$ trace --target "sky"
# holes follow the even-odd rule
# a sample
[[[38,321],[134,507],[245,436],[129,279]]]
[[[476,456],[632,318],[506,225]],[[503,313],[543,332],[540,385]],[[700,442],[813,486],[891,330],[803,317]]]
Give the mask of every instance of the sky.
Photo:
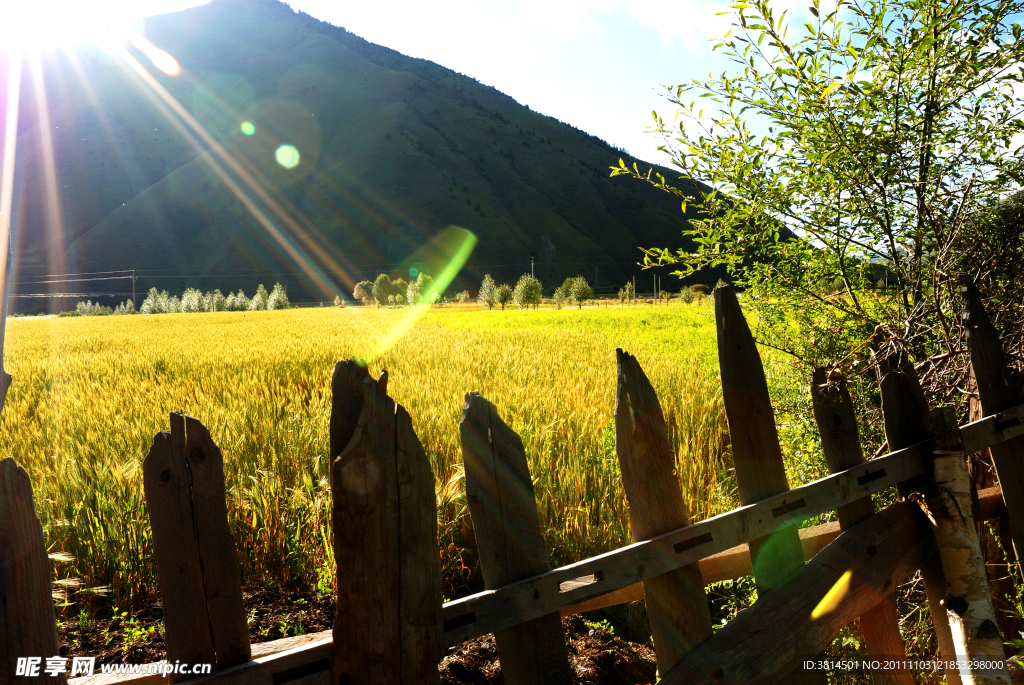
[[[388,3],[338,2],[334,0],[291,0],[288,5],[410,56],[428,59],[494,87],[533,109],[589,132],[645,161],[668,164],[667,154],[657,151],[660,139],[644,130],[652,124],[652,109],[670,121],[677,109],[660,96],[660,86],[678,84],[727,67],[727,63],[710,49],[709,38],[724,35],[730,18],[716,15],[729,5],[706,0],[655,2],[639,0],[445,0],[428,4],[417,0],[394,0]]]
[[[639,0],[461,0],[367,2],[347,0],[287,0],[290,6],[409,56],[428,59],[494,87],[535,110],[578,127],[646,161],[668,165],[669,156],[657,150],[660,139],[644,130],[652,124],[652,109],[671,121],[677,109],[659,95],[661,85],[674,85],[730,68],[723,55],[711,51],[709,38],[723,36],[731,18],[715,15],[728,9],[729,0],[693,0],[658,2]],[[0,5],[0,44],[3,25],[18,28],[12,40],[60,43],[87,37],[90,25],[106,18],[130,23],[131,18],[175,11],[203,3],[198,0],[37,0]],[[783,7],[798,0],[780,0]]]

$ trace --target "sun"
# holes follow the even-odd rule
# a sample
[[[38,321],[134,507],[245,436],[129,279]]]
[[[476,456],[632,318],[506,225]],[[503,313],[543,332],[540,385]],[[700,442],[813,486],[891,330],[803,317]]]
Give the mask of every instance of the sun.
[[[83,43],[101,43],[111,40],[123,40],[132,28],[132,16],[119,11],[118,3],[98,3],[69,2],[65,0],[35,0],[31,2],[14,2],[7,4],[0,12],[0,49],[25,51],[48,50],[62,48],[69,49]]]
[[[72,49],[81,44],[121,44],[142,33],[142,17],[179,10],[204,3],[209,0],[94,0],[86,3],[81,0],[16,0],[0,4],[0,51],[44,51],[58,49]]]

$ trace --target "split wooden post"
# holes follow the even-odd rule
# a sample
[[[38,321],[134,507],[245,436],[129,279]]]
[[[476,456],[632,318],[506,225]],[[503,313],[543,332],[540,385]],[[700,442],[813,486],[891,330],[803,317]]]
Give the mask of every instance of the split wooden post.
[[[746,505],[789,490],[775,421],[762,362],[734,291],[730,286],[721,286],[714,290],[718,350],[724,402],[732,445],[732,454],[741,504]],[[753,573],[759,596],[758,601],[804,565],[804,561],[797,526],[792,526],[749,542]],[[790,682],[823,683],[827,680],[823,673],[800,670],[789,675]],[[804,505],[802,501],[787,502],[781,509],[787,510]]]
[[[1004,667],[1002,672],[974,668],[975,663],[1004,658],[972,511],[970,483],[963,454],[935,459],[933,482],[922,481],[902,486],[900,496],[907,496],[912,486],[924,492],[925,507],[940,554],[921,568],[941,658],[945,663],[946,683],[1010,683]],[[888,349],[882,330],[875,334],[874,347],[880,382],[886,438],[891,450],[933,438],[928,406],[913,366],[904,351]],[[998,645],[998,656],[991,656],[992,632]],[[977,594],[977,587],[982,587],[983,598]]]
[[[474,526],[485,587],[489,589],[551,571],[524,448],[520,437],[500,418],[494,405],[477,393],[467,393],[460,425],[461,446],[464,458],[467,496]],[[566,644],[559,613],[555,612],[495,633],[504,682],[510,685],[568,685],[571,681]]]
[[[143,484],[152,531],[161,599],[164,613],[168,662],[209,663],[217,670],[248,661],[251,655],[234,541],[228,524],[222,453],[198,419],[174,411],[170,415],[171,432],[159,432],[143,464]],[[188,676],[172,676],[171,681],[183,680]]]
[[[1008,370],[999,338],[984,309],[977,289],[969,278],[961,277],[960,286],[963,303],[963,321],[966,340],[977,385],[981,409],[985,416],[995,415],[1017,404],[1020,399],[1020,393],[1011,387],[1007,377]],[[1024,436],[991,446],[990,451],[1002,491],[1014,546],[1018,559],[1024,552]]]
[[[864,463],[854,407],[844,378],[838,371],[829,372],[822,366],[813,370],[811,389],[813,412],[820,433],[825,461],[830,473],[837,473]],[[899,617],[891,594],[860,616],[860,626],[863,633],[866,653],[872,661],[895,661],[899,667],[894,669],[880,669],[872,672],[872,681],[877,685],[914,685],[913,674],[899,658],[907,653],[899,628]],[[874,515],[874,506],[869,496],[837,508],[841,530],[847,530]]]
[[[655,391],[635,358],[622,350],[617,348],[618,379],[615,412],[616,447],[634,541],[645,540],[690,524],[677,475],[675,457],[668,437],[667,426]],[[676,570],[644,581],[644,594],[660,673],[666,673],[685,654],[711,636],[713,632],[699,564],[693,563]]]
[[[26,677],[23,682],[66,683],[67,675],[46,676],[46,658],[59,656],[59,644],[53,604],[51,579],[52,571],[44,540],[42,528],[34,507],[31,483],[27,472],[9,457],[0,461],[0,682],[14,682],[19,658],[36,657],[34,677]]]
[[[407,685],[440,683],[437,665],[442,655],[441,595],[434,478],[427,456],[414,432],[408,412],[386,395],[387,373],[382,371],[380,380],[372,380],[365,367],[353,360],[339,362],[334,369],[330,444],[342,451],[332,459],[333,526],[338,592],[330,665],[333,685]]]
[[[829,645],[835,634],[852,620],[877,605],[880,599],[890,594],[930,556],[935,554],[935,546],[926,517],[913,503],[899,502],[845,531],[832,543],[752,607],[740,613],[713,637],[691,652],[659,682],[665,685],[720,685],[725,682],[758,685],[779,682],[793,683],[792,673],[799,673],[808,654],[818,653]],[[833,598],[838,590],[841,598]]]

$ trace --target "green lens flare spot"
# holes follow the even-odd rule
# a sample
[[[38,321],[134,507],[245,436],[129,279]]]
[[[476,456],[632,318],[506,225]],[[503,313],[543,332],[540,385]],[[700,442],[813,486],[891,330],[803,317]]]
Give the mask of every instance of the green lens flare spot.
[[[255,127],[253,123],[248,121],[244,121],[240,126],[241,132],[247,136],[251,136],[255,134]]]
[[[281,145],[275,152],[275,158],[278,164],[288,169],[296,167],[300,162],[300,153],[293,145]]]
[[[419,275],[419,270],[415,267],[410,267],[408,271],[410,276],[410,277],[415,278]]]

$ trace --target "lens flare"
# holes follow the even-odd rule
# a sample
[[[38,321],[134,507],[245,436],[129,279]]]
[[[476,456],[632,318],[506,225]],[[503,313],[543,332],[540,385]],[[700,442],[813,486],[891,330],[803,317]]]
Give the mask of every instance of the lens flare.
[[[141,35],[137,33],[131,33],[128,37],[129,42],[137,49],[141,52],[161,71],[170,76],[178,76],[181,72],[180,66],[175,58],[165,51],[157,47]]]
[[[811,612],[811,619],[815,620],[831,612],[837,608],[843,599],[849,593],[852,577],[852,571],[847,569]]]
[[[400,341],[413,325],[426,311],[435,295],[441,294],[454,280],[470,256],[478,240],[476,236],[468,230],[457,226],[449,226],[408,258],[404,264],[414,263],[432,266],[434,271],[432,284],[422,296],[423,304],[413,305],[405,316],[389,331],[367,349],[356,356],[368,364],[373,363]],[[428,274],[428,269],[424,268],[420,272]],[[405,272],[407,268],[403,265],[400,271]]]
[[[247,136],[251,136],[255,134],[255,127],[253,123],[248,121],[246,121],[241,124],[240,129],[243,134]]]
[[[297,166],[300,162],[300,152],[293,146],[288,144],[279,146],[275,152],[275,158],[278,164],[287,169],[291,169]]]

